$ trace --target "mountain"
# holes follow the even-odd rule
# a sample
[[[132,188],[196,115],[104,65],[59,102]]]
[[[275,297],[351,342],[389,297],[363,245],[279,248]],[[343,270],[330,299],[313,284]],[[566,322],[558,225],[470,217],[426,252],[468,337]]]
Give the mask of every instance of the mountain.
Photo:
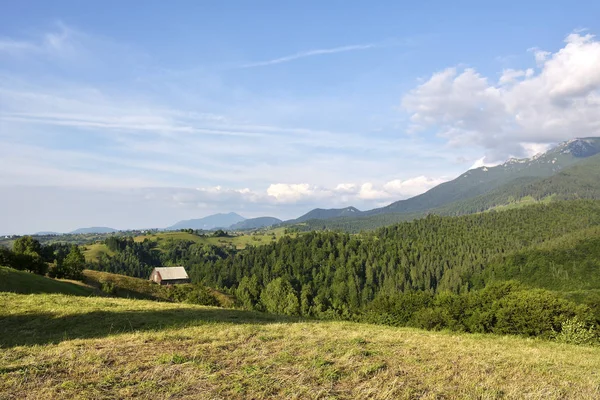
[[[260,217],[254,218],[244,220],[232,225],[227,228],[233,230],[244,230],[257,229],[274,225],[281,224],[282,220],[272,217]]]
[[[100,234],[107,233],[113,233],[119,231],[117,230],[112,228],[106,227],[91,227],[87,228],[80,228],[69,233],[74,234],[83,234],[102,233]]]
[[[600,138],[582,138],[564,142],[543,154],[528,159],[511,159],[504,163],[495,167],[482,167],[468,171],[454,180],[440,185],[419,196],[393,203],[389,206],[364,212],[355,217],[343,217],[331,218],[326,221],[319,220],[305,221],[301,229],[307,230],[324,228],[352,232],[357,232],[423,217],[428,214],[449,215],[462,215],[480,212],[495,208],[517,207],[541,201],[580,199],[600,199]]]
[[[227,228],[237,223],[245,220],[245,218],[233,212],[225,214],[221,213],[207,216],[203,218],[186,220],[180,221],[166,229],[168,230],[191,229],[209,230],[217,228]]]
[[[319,220],[326,219],[341,217],[353,217],[358,216],[362,214],[362,212],[354,207],[350,206],[345,208],[339,209],[319,209],[321,208],[314,209],[307,213],[294,220],[286,221],[286,223],[297,223],[315,219]]]
[[[518,179],[482,195],[450,204],[438,210],[441,215],[459,215],[484,211],[497,207],[508,206],[515,206],[521,203],[558,200],[584,199],[600,199],[600,154],[597,154],[565,169],[553,176],[546,178],[533,180],[524,178]]]
[[[478,196],[500,187],[512,181],[519,179],[531,180],[552,176],[569,166],[577,163],[586,158],[600,153],[600,138],[582,138],[564,142],[547,152],[530,158],[520,159],[513,158],[502,164],[494,167],[482,167],[467,171],[456,179],[439,185],[422,194],[409,199],[395,202],[385,207],[368,211],[363,214],[370,215],[386,213],[410,213],[428,211],[451,203]]]

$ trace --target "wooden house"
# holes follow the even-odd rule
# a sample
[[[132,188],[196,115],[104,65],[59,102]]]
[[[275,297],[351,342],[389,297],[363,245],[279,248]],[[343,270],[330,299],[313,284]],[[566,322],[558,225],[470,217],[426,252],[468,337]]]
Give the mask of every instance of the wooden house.
[[[160,267],[154,268],[150,276],[150,280],[158,284],[163,285],[181,284],[186,283],[190,283],[189,277],[184,267],[180,266],[176,267]]]

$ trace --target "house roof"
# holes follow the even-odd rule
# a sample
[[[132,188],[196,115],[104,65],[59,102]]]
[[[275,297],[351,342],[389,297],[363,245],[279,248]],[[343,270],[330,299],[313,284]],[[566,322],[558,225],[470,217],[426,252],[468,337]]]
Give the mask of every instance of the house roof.
[[[159,267],[154,269],[160,274],[162,280],[172,280],[185,279],[189,279],[188,275],[184,267],[178,266],[180,267]]]

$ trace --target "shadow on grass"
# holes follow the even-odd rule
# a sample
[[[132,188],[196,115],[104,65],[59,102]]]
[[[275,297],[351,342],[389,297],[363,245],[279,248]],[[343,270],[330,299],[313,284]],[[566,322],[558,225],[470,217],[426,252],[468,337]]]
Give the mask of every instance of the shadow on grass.
[[[178,309],[154,311],[130,311],[120,312],[98,311],[87,313],[57,316],[51,313],[39,313],[12,315],[0,317],[0,347],[5,348],[27,345],[39,345],[55,343],[67,340],[105,337],[111,335],[123,333],[197,326],[209,323],[250,324],[265,324],[287,322],[298,322],[296,318],[237,310],[213,308],[204,309]]]

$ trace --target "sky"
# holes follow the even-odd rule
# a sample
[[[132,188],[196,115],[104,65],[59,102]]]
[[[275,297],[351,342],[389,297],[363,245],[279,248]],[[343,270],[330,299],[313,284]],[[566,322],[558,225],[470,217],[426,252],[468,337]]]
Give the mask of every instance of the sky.
[[[86,226],[108,226],[118,229],[167,227],[182,219],[198,218],[218,212],[237,212],[245,217],[271,216],[287,219],[297,217],[316,207],[369,209],[417,195],[474,167],[497,164],[511,157],[528,157],[573,137],[600,136],[600,38],[600,2],[508,1],[499,2],[391,1],[101,1],[2,1],[0,17],[0,234],[19,234],[46,231],[66,232]]]

